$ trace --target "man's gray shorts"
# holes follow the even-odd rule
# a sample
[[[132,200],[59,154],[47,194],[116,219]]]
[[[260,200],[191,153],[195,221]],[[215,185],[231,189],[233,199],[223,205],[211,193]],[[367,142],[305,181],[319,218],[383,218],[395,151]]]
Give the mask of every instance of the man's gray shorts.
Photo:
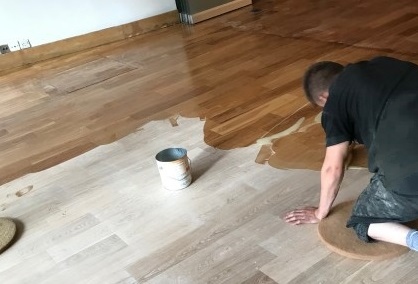
[[[382,176],[378,174],[375,174],[366,188],[359,196],[353,208],[351,217],[347,222],[347,227],[351,227],[355,230],[358,237],[365,242],[369,242],[374,241],[367,236],[368,227],[372,223],[382,223],[389,222],[402,223],[412,221],[418,219],[418,196],[402,195],[393,191],[386,189],[382,182]]]

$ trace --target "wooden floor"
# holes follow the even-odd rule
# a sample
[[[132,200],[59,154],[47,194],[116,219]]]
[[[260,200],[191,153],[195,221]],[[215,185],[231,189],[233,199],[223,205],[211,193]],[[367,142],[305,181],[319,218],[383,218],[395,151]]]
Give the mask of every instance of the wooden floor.
[[[2,71],[0,81],[0,216],[14,218],[19,223],[20,233],[15,244],[0,256],[0,283],[372,283],[414,283],[416,255],[412,252],[391,261],[369,262],[346,259],[328,251],[316,237],[316,226],[289,227],[279,218],[285,211],[304,204],[314,205],[318,202],[319,180],[318,170],[324,154],[324,137],[318,120],[319,110],[308,105],[302,94],[301,77],[307,66],[319,60],[334,60],[345,63],[381,55],[387,55],[418,62],[418,3],[412,0],[328,1],[292,1],[258,0],[254,5],[193,26],[175,26],[123,41],[13,71]],[[192,160],[195,180],[189,189],[177,192],[163,190],[153,157],[158,151],[171,146],[187,147]],[[368,182],[369,174],[363,169],[348,170],[339,202],[354,198]],[[360,149],[352,164],[354,168],[366,166],[364,152]]]

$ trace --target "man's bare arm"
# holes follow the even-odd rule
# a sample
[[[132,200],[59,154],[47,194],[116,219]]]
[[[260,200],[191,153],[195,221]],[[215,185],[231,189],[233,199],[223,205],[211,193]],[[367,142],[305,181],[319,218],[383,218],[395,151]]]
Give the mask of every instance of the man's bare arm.
[[[301,209],[297,209],[287,213],[285,216],[285,221],[292,224],[316,223],[327,216],[332,205],[338,193],[344,174],[346,167],[345,163],[349,152],[349,142],[344,142],[333,146],[327,147],[325,158],[321,171],[321,190],[319,207],[309,207]]]
[[[323,165],[321,171],[321,188],[320,203],[315,215],[319,220],[327,216],[332,205],[338,193],[341,183],[343,179],[346,166],[345,163],[346,159],[348,156],[349,142],[344,142],[333,146],[327,147],[326,154]]]

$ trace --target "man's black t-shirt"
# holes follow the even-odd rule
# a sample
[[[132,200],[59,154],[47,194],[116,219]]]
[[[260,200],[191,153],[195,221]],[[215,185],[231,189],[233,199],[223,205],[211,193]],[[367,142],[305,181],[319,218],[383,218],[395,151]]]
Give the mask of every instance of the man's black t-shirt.
[[[368,238],[367,233],[368,224],[386,222],[408,222],[417,218],[418,204],[418,65],[388,57],[378,57],[368,61],[364,61],[347,65],[330,87],[328,98],[323,110],[322,125],[326,133],[326,145],[331,146],[347,141],[356,141],[365,145],[368,151],[368,164],[369,171],[375,174],[368,187],[362,192],[353,209],[353,213],[347,223],[347,227],[354,227],[359,236],[363,239]]]
[[[372,60],[348,65],[332,84],[329,90],[329,96],[323,110],[322,124],[326,134],[326,145],[331,146],[347,141],[355,141],[366,146],[368,153],[368,167],[370,172],[379,174],[381,180],[386,188],[405,196],[418,196],[418,65],[388,57],[379,57]],[[418,201],[411,199],[416,207]]]
[[[377,126],[381,112],[389,97],[396,92],[397,88],[411,68],[417,66],[411,63],[388,57],[377,57],[369,61],[361,61],[357,63],[347,65],[332,84],[329,90],[329,96],[323,109],[322,120],[322,125],[326,134],[326,146],[332,146],[347,141],[351,142],[355,141],[366,146],[369,149],[374,138],[374,132]]]

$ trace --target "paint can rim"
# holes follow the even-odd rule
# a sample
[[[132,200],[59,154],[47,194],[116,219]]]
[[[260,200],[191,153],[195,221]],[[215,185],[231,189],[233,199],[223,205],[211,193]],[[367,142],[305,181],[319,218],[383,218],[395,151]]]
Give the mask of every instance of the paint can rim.
[[[187,156],[187,150],[183,148],[167,148],[163,150],[162,150],[156,154],[155,159],[159,162],[173,162],[182,159]]]

